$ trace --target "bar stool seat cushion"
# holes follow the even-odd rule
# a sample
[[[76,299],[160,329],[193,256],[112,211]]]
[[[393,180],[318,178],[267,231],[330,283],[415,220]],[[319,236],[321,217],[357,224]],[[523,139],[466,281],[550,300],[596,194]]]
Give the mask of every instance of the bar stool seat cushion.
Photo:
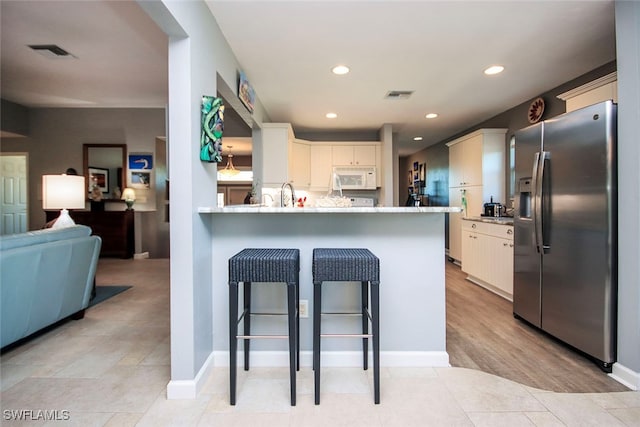
[[[229,259],[229,282],[283,282],[290,283],[298,281],[299,263],[299,249],[248,248],[241,251]]]
[[[364,281],[379,282],[379,260],[372,252],[367,249],[357,248],[316,248],[313,252],[313,259],[312,272],[314,282],[333,281]]]

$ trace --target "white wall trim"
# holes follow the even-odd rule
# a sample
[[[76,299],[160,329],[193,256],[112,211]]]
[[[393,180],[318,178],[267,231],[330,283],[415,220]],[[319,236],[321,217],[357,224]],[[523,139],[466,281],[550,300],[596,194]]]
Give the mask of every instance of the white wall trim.
[[[615,363],[612,367],[612,372],[609,376],[629,388],[636,391],[640,390],[640,373],[632,370],[619,363]]]
[[[195,399],[209,375],[209,372],[214,365],[215,356],[213,352],[212,352],[196,375],[194,379],[188,380],[171,380],[167,385],[167,399]]]
[[[449,357],[447,351],[380,351],[380,363],[382,367],[449,367]],[[357,367],[362,366],[362,353],[358,351],[322,351],[321,366],[334,367]],[[289,363],[288,351],[251,351],[250,367],[286,367]],[[229,353],[225,351],[217,351],[214,358],[216,367],[229,367]],[[300,367],[312,367],[312,351],[301,351],[300,356]],[[243,366],[242,351],[238,351],[238,367]],[[372,367],[372,353],[369,351],[369,362]]]

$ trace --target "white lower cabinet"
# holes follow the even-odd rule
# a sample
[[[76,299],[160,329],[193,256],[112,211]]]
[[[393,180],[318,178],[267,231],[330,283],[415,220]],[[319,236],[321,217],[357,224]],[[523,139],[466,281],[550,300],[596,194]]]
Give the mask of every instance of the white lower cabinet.
[[[467,279],[496,293],[512,301],[513,289],[513,226],[464,220],[462,226],[461,244],[462,248],[462,261],[461,266],[463,271],[468,274]]]

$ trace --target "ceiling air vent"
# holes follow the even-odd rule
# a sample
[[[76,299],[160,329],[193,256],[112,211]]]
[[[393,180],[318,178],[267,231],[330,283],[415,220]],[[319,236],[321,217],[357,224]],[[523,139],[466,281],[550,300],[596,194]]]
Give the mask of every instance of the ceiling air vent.
[[[54,59],[63,58],[74,58],[76,57],[64,49],[56,45],[52,44],[45,44],[43,45],[28,45],[31,49],[44,56],[48,58],[56,58]]]
[[[385,94],[385,99],[407,99],[412,95],[413,91],[392,90],[392,91],[387,92],[386,96]]]

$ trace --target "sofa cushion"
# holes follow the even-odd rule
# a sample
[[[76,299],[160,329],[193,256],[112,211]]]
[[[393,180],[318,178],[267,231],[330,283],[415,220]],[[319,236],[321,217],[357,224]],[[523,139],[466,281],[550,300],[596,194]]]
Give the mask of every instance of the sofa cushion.
[[[17,234],[0,236],[0,251],[8,250],[13,248],[29,246],[37,244],[82,237],[91,235],[91,228],[83,225],[75,225],[75,226],[59,229],[46,229],[26,232]]]

